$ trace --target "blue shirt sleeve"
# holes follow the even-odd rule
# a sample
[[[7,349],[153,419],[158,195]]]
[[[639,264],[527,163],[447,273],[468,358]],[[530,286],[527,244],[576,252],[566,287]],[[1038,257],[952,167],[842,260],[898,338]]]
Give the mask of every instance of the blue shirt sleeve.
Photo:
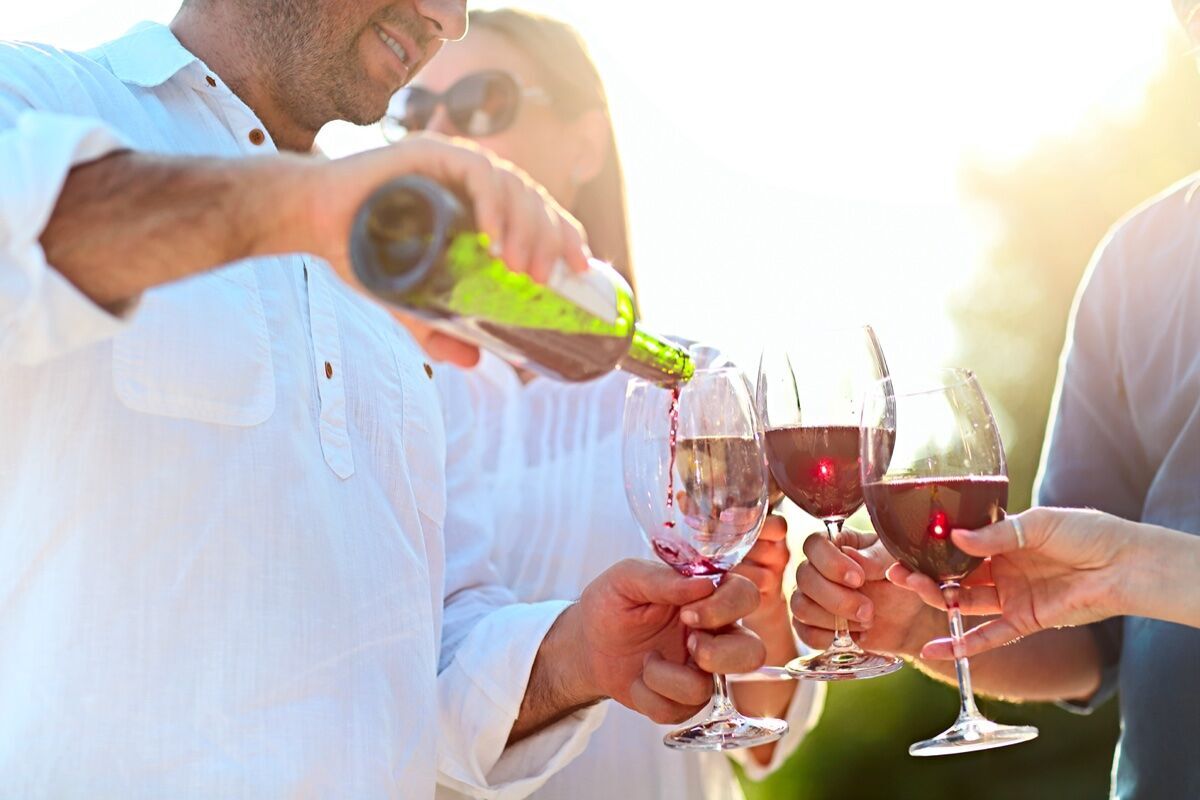
[[[1152,474],[1134,425],[1123,376],[1120,332],[1124,317],[1122,284],[1129,271],[1121,230],[1120,226],[1099,246],[1076,298],[1051,413],[1052,431],[1045,448],[1034,495],[1042,506],[1091,507],[1128,519],[1139,520]],[[1089,626],[1101,655],[1102,685],[1091,698],[1061,703],[1063,708],[1085,714],[1106,702],[1116,691],[1124,622],[1120,617]]]

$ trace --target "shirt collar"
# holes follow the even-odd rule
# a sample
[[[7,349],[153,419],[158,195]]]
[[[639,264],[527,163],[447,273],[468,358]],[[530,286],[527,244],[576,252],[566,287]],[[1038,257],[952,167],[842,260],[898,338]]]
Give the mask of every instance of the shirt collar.
[[[121,37],[98,47],[98,51],[103,54],[113,74],[121,81],[147,88],[160,86],[198,59],[183,46],[167,26],[151,22],[141,22]]]

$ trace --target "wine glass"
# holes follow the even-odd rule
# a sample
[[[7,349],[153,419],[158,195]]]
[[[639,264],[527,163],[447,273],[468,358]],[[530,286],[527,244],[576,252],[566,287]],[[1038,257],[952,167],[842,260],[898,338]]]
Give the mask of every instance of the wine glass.
[[[766,517],[768,500],[767,477],[761,430],[748,381],[739,369],[728,367],[698,370],[687,383],[670,389],[639,379],[629,381],[624,414],[623,465],[627,500],[649,544],[660,559],[685,576],[708,576],[718,585],[724,574],[738,564],[754,544]],[[669,732],[663,739],[668,747],[685,750],[724,750],[756,746],[780,739],[789,729],[784,720],[743,716],[732,705],[724,675],[714,675],[714,693],[709,715],[701,722]]]
[[[964,624],[958,602],[960,580],[980,565],[981,559],[962,553],[949,537],[954,528],[976,529],[1003,519],[1008,493],[1004,448],[987,401],[972,372],[962,369],[941,371],[909,381],[886,378],[878,382],[864,403],[861,444],[862,482],[867,507],[879,537],[895,559],[937,581],[945,597],[956,654],[960,652]],[[955,660],[960,696],[960,713],[953,727],[931,739],[913,744],[908,751],[917,757],[967,752],[1015,744],[1037,738],[1036,727],[1001,725],[982,717],[974,701],[967,657],[961,656]]]
[[[845,520],[863,505],[859,465],[859,425],[862,399],[869,387],[889,372],[874,331],[868,326],[812,330],[798,337],[802,344],[790,349],[765,348],[759,367],[757,403],[765,428],[765,441],[770,471],[782,492],[807,514],[822,521],[831,542],[841,530]],[[836,618],[834,640],[827,650],[794,659],[785,669],[801,678],[831,681],[878,677],[898,670],[903,662],[897,657],[864,651],[853,641],[845,619]]]

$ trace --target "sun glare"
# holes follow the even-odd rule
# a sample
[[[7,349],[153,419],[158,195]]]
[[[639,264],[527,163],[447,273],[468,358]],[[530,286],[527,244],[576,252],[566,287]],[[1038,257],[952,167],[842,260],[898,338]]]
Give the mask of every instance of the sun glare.
[[[694,6],[636,1],[537,0],[520,4],[575,23],[588,40],[608,85],[628,180],[636,262],[644,312],[657,329],[717,343],[751,364],[765,338],[787,336],[789,323],[818,315],[874,322],[892,363],[944,361],[953,354],[954,334],[944,311],[948,299],[980,263],[989,232],[965,210],[958,192],[957,173],[965,157],[1007,160],[1045,136],[1066,135],[1097,114],[1120,114],[1135,106],[1146,79],[1160,66],[1173,20],[1169,3],[1017,0],[1000,5],[937,0],[911,4],[765,2],[716,13]],[[35,38],[79,49],[116,34],[140,18],[170,19],[178,0],[66,0],[53,4],[19,4],[5,12],[3,37]],[[318,141],[333,156],[383,143],[376,130],[334,125]]]

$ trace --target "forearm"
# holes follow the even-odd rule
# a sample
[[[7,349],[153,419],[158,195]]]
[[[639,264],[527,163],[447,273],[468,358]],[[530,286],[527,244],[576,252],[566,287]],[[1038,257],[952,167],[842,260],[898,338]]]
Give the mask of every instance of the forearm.
[[[302,185],[310,169],[308,159],[292,156],[276,156],[251,159],[180,158],[121,152],[78,167],[70,172],[53,214],[40,239],[49,263],[99,305],[113,307],[132,299],[146,289],[243,258],[302,250],[307,197]]]
[[[1089,697],[1099,688],[1101,679],[1100,654],[1092,634],[1085,628],[1064,628],[1040,632],[1005,647],[970,657],[972,682],[977,693],[1010,700],[1035,701],[1077,700]],[[954,662],[917,659],[913,663],[925,673],[948,684],[956,684]],[[982,620],[967,620],[968,627]]]
[[[1123,606],[1127,615],[1151,618],[1200,628],[1200,582],[1195,578],[1200,572],[1200,537],[1152,525],[1136,524],[1137,531],[1132,532],[1129,539],[1134,550],[1129,563],[1130,576],[1121,582],[1124,598]]]
[[[603,699],[592,687],[594,683],[580,652],[579,639],[577,635],[579,610],[577,605],[572,605],[559,616],[545,636],[534,662],[518,716],[511,729],[508,741],[509,746],[536,733],[569,715]]]

